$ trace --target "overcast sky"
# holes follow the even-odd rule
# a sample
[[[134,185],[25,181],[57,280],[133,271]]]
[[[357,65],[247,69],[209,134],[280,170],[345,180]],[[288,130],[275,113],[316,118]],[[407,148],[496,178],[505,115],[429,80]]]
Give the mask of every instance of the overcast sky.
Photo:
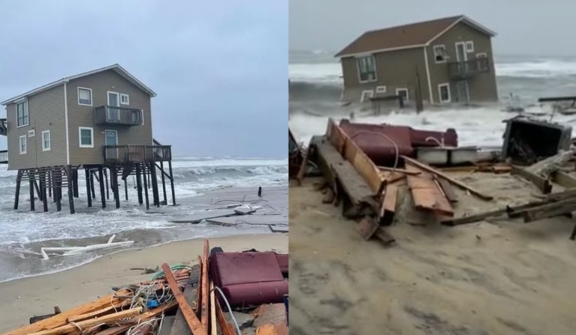
[[[573,16],[576,11],[576,2],[571,0],[537,1],[515,0],[487,0],[475,1],[453,0],[405,0],[399,1],[381,0],[289,0],[290,50],[317,50],[338,51],[365,31],[432,19],[463,14],[497,32],[498,36],[492,41],[496,54],[553,55],[576,55],[576,43],[572,43],[576,33],[576,21]]]
[[[288,9],[287,0],[148,1],[144,0],[102,1],[24,1],[20,0],[0,2],[0,101],[66,76],[118,63],[156,92],[158,96],[152,99],[153,127],[154,137],[163,144],[172,144],[175,155],[200,156],[240,156],[285,158],[287,154],[287,117]],[[0,138],[0,148],[6,148],[5,138]],[[0,117],[5,116],[5,110],[0,108]]]

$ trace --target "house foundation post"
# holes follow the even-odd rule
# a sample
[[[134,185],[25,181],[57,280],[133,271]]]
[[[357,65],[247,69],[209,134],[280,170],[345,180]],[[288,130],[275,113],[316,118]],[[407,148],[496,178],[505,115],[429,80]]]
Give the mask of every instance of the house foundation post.
[[[167,205],[167,193],[165,179],[165,173],[164,168],[163,161],[160,161],[161,178],[163,190],[163,200],[165,205]]]
[[[141,206],[143,204],[142,185],[141,166],[139,165],[137,165],[136,170],[136,178],[137,188],[138,198],[138,202]]]
[[[152,186],[153,196],[154,205],[158,207],[160,206],[159,193],[158,185],[158,181],[156,173],[156,166],[154,162],[150,162],[150,170]]]
[[[146,206],[146,210],[149,210],[150,206],[149,205],[148,186],[147,179],[147,167],[145,163],[143,166],[143,171],[144,189],[145,200]]]
[[[44,212],[48,212],[48,203],[47,190],[51,189],[50,188],[49,185],[45,184],[47,183],[47,170],[41,170],[40,175],[40,188],[42,192],[42,196],[43,210]]]
[[[30,203],[30,209],[31,211],[35,211],[35,193],[34,195],[35,185],[34,187],[35,180],[33,172],[30,170],[28,171],[29,183]]]
[[[70,210],[70,214],[75,214],[74,199],[74,192],[75,188],[74,177],[74,169],[69,164],[66,169],[67,169],[67,179],[68,197]]]
[[[106,208],[106,199],[104,186],[105,181],[103,173],[103,167],[99,166],[98,169],[99,182],[100,192],[102,207],[103,209]]]
[[[16,181],[15,199],[14,206],[14,210],[17,210],[19,205],[19,198],[21,183],[23,172],[22,170],[18,170]]]
[[[87,197],[88,207],[92,207],[92,198],[91,194],[90,177],[90,172],[88,168],[86,166],[84,170],[85,170],[86,186],[86,191]]]
[[[78,177],[78,169],[76,168],[72,168],[73,185],[74,197],[77,198],[79,197]]]
[[[172,168],[171,160],[168,161],[169,167],[169,172],[171,183],[171,189],[173,205],[175,206],[176,204],[175,192],[174,185],[173,169]]]

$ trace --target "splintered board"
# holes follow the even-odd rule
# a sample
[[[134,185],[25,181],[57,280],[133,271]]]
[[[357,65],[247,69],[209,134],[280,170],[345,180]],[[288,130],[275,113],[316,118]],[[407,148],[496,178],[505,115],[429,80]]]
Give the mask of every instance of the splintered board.
[[[378,193],[381,189],[383,180],[380,171],[370,158],[358,147],[354,141],[350,139],[336,123],[333,119],[329,119],[328,123],[327,136],[332,144],[345,159],[350,162],[370,187],[374,194]]]
[[[410,164],[406,161],[406,170],[414,172],[420,172],[420,175],[407,175],[406,177],[412,196],[415,205],[417,209],[430,211],[436,214],[452,217],[454,216],[454,211],[449,201],[445,196],[439,186],[435,181],[432,175],[424,170]]]

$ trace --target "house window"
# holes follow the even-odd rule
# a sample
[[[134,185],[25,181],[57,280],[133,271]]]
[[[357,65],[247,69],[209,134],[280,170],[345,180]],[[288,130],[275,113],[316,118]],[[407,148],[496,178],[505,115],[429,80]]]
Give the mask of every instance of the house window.
[[[433,47],[433,48],[435,63],[445,63],[447,59],[445,47],[444,45],[437,45]]]
[[[450,87],[449,83],[445,83],[443,84],[439,84],[438,87],[440,102],[442,103],[446,103],[451,102]]]
[[[93,128],[87,127],[79,127],[79,146],[82,148],[92,148],[94,147],[93,134]]]
[[[377,86],[376,89],[376,93],[386,93],[387,89],[386,90],[386,86]]]
[[[92,106],[92,89],[88,88],[86,88],[78,87],[78,103],[79,105]]]
[[[50,130],[45,130],[47,131],[42,131],[42,151],[50,151],[51,149],[51,141]]]
[[[485,53],[479,53],[475,55],[477,59],[483,59],[482,61],[478,61],[478,66],[479,70],[483,71],[487,71],[488,69],[488,65],[487,54]]]
[[[127,94],[120,94],[120,103],[124,105],[129,105],[129,95]]]
[[[365,82],[371,82],[376,81],[377,77],[376,76],[376,68],[374,56],[368,56],[356,58],[359,74],[360,83]]]
[[[369,100],[373,97],[374,93],[374,91],[370,90],[364,90],[366,91],[362,91],[361,98],[360,97],[360,102],[363,103]]]
[[[403,100],[404,101],[408,101],[409,97],[409,92],[407,88],[397,88],[396,91],[396,95],[401,96],[402,96]]]
[[[19,152],[21,155],[27,153],[27,142],[26,135],[23,135],[19,137]]]
[[[35,137],[35,131],[36,130],[32,129],[28,131],[28,137]]]
[[[474,52],[474,45],[473,41],[467,41],[466,44],[466,51],[470,53],[473,52]]]
[[[28,101],[25,101],[21,102],[16,105],[17,113],[17,126],[19,127],[28,126],[29,124],[29,118]]]

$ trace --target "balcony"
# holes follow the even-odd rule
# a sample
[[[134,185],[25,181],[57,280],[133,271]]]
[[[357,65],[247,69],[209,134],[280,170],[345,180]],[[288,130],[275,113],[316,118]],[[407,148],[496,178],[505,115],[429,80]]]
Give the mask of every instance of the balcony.
[[[5,118],[1,119],[0,120],[0,135],[8,136],[7,135],[7,122]]]
[[[95,120],[95,124],[102,125],[115,125],[136,126],[142,124],[143,113],[140,109],[126,108],[124,107],[106,106],[95,107],[94,114]]]
[[[145,162],[168,161],[172,159],[171,152],[171,145],[153,145],[149,146],[143,145],[125,145],[123,146],[103,146],[103,150],[104,160],[106,164],[144,163]]]
[[[8,151],[6,150],[0,150],[0,164],[4,164],[8,163]]]
[[[469,79],[479,74],[489,72],[490,68],[488,58],[477,58],[472,60],[461,62],[452,62],[448,63],[448,67],[449,75],[452,80],[462,80]]]

